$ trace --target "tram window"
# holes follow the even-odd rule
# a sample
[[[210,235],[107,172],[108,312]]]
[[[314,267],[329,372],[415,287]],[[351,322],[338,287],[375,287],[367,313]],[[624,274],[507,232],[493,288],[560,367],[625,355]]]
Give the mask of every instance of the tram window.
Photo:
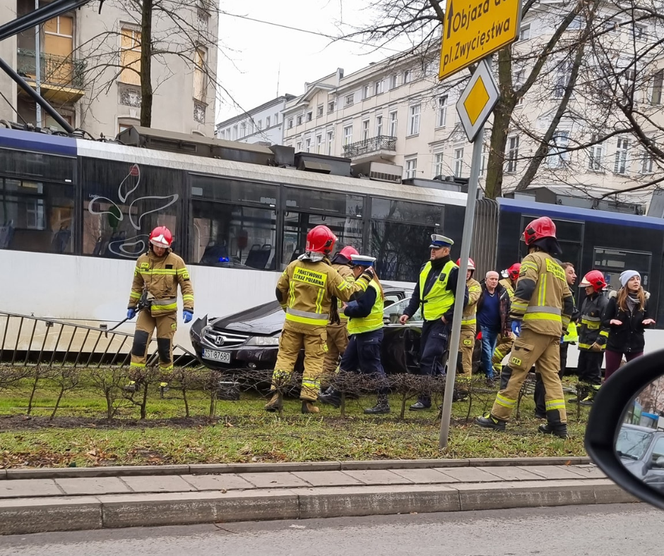
[[[318,225],[326,225],[337,237],[337,247],[350,245],[362,252],[362,220],[354,218],[293,212],[289,211],[284,214],[283,248],[281,266],[282,270],[291,262],[304,252],[306,244],[306,235],[311,228]]]
[[[595,247],[593,251],[593,266],[604,273],[609,288],[616,290],[620,288],[619,276],[622,271],[630,269],[636,270],[641,274],[642,286],[646,289],[653,286],[649,283],[649,278],[651,266],[652,253],[648,252],[635,251],[616,249],[604,247]]]
[[[436,228],[395,222],[371,221],[371,240],[370,245],[371,255],[377,258],[376,267],[378,274],[382,280],[416,281],[423,262],[427,260],[429,256],[430,235],[436,232]]]
[[[174,234],[173,250],[181,253],[183,246],[179,244],[179,235],[177,213],[182,211],[182,174],[174,170],[121,162],[112,162],[94,159],[84,159],[82,176],[83,192],[83,254],[110,258],[135,259],[147,250],[150,231],[155,227],[161,225],[167,226]]]
[[[357,218],[361,218],[363,214],[363,208],[364,198],[361,196],[317,190],[289,188],[285,188],[286,198],[286,205],[285,209],[289,211],[300,211],[304,210],[318,214],[330,214]]]
[[[201,176],[191,175],[191,194],[194,199],[200,198],[215,201],[226,201],[241,204],[249,203],[274,208],[277,201],[277,186],[252,182],[219,178],[208,176]]]
[[[371,208],[372,219],[385,220],[396,220],[402,222],[410,222],[428,225],[439,226],[442,222],[442,214],[443,208],[439,206],[422,204],[409,202],[378,198],[373,198]]]
[[[274,269],[276,241],[276,211],[238,205],[194,201],[192,204],[194,228],[192,232],[193,248],[193,262],[207,266],[264,270]]]
[[[32,152],[20,152],[7,149],[0,149],[0,172],[4,175],[24,178],[69,184],[73,183],[75,163],[75,159]]]
[[[73,249],[72,231],[74,227],[74,186],[6,178],[0,178],[0,249],[6,249],[52,253],[72,253]]]

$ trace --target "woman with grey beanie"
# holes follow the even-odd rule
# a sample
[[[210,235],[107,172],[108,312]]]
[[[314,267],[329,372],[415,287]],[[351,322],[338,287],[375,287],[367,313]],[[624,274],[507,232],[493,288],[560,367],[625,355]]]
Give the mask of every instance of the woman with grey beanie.
[[[620,367],[623,355],[628,362],[642,355],[645,347],[644,332],[645,328],[655,324],[655,320],[649,317],[648,308],[649,293],[643,289],[639,272],[632,270],[626,270],[620,274],[621,290],[611,292],[603,318],[603,324],[609,326],[610,330],[606,346],[606,362],[605,381]]]

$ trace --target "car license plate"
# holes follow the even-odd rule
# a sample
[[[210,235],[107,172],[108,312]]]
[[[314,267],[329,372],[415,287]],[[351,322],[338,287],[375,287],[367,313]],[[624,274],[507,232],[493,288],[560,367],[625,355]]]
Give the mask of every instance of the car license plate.
[[[231,363],[231,353],[226,351],[221,351],[206,349],[204,349],[202,354],[203,358],[216,361],[223,363]]]

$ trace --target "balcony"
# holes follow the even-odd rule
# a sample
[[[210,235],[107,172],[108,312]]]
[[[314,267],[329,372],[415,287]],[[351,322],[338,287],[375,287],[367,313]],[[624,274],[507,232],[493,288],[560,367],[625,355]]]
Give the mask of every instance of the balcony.
[[[42,52],[40,56],[40,87],[42,96],[48,101],[58,104],[71,104],[80,99],[85,94],[84,83],[84,74],[86,65],[84,61],[75,60],[70,56],[59,56]],[[34,50],[18,49],[17,58],[17,72],[24,77],[30,86],[36,89],[36,54]]]
[[[344,146],[344,156],[353,159],[354,162],[364,162],[391,159],[396,156],[396,145],[397,139],[396,137],[380,135],[350,144]]]

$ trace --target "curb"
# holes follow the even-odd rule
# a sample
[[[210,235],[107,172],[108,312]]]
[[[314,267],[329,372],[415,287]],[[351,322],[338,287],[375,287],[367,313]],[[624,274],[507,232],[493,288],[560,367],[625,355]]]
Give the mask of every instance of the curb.
[[[589,457],[571,457],[483,458],[453,459],[391,460],[383,460],[293,463],[263,463],[205,464],[150,466],[122,466],[75,468],[0,469],[0,480],[114,477],[118,476],[175,475],[196,475],[232,473],[284,472],[367,470],[416,469],[455,467],[520,466],[555,465],[580,465],[592,463]]]
[[[535,482],[506,482],[495,484],[418,485],[306,488],[241,492],[221,491],[194,493],[115,495],[29,499],[0,500],[0,535],[129,527],[146,527],[267,520],[300,519],[500,509],[552,506],[610,504],[638,501],[607,479]]]

